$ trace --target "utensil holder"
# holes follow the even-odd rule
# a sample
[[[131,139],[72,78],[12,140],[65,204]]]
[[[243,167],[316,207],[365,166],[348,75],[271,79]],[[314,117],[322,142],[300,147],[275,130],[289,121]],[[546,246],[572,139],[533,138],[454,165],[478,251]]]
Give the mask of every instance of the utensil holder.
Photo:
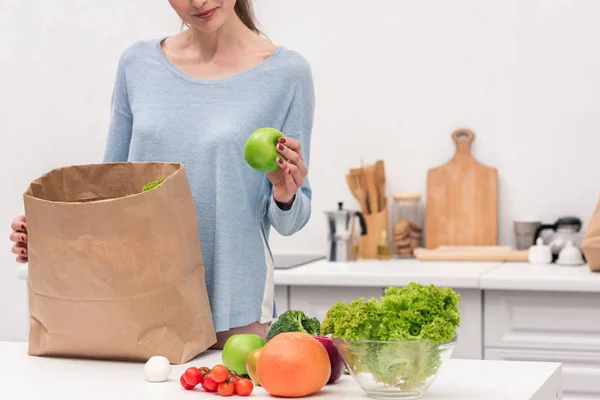
[[[364,215],[367,229],[367,234],[360,237],[362,258],[365,259],[378,259],[378,254],[377,250],[382,231],[388,231],[388,207],[386,206],[383,210],[377,213],[367,214]],[[390,237],[388,233],[387,237]]]

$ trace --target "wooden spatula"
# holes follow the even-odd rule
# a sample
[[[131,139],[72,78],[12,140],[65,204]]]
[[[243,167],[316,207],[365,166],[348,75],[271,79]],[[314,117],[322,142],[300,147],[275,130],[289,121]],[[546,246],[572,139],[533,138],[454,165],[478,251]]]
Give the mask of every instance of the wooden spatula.
[[[386,206],[386,198],[387,200],[385,189],[385,182],[386,184],[385,175],[385,169],[383,160],[378,160],[375,165],[375,169],[376,181],[377,188],[379,201],[379,211],[382,211]]]
[[[368,195],[366,183],[364,174],[364,170],[361,168],[356,168],[349,170],[354,177],[357,183],[358,190],[359,194],[359,200],[361,204],[361,208],[363,209],[363,214],[369,214],[371,211]]]
[[[360,201],[358,189],[355,177],[351,174],[346,174],[345,176],[348,188],[357,201]]]
[[[356,170],[351,170],[351,173],[346,175],[347,184],[351,192],[355,197],[358,201],[361,207],[363,214],[368,214],[368,206],[366,197],[366,193],[361,182],[361,178],[359,172]]]
[[[379,201],[378,187],[376,182],[375,165],[368,165],[363,168],[363,173],[365,180],[367,192],[369,208],[371,213],[375,213],[379,211],[380,199]]]

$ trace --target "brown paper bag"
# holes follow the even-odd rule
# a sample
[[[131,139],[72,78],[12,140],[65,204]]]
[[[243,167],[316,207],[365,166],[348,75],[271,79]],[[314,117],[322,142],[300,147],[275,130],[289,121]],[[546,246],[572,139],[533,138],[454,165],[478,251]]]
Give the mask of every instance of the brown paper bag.
[[[65,167],[53,170],[32,182],[24,195],[25,209],[28,225],[28,276],[30,323],[29,355],[144,361],[155,355],[165,356],[173,364],[185,363],[214,344],[216,339],[204,276],[204,267],[194,206],[184,167],[177,163],[111,163]],[[162,178],[166,179],[152,190],[141,192],[144,184]]]
[[[582,240],[582,249],[589,267],[593,271],[600,271],[600,200],[597,204],[595,211],[588,224]]]

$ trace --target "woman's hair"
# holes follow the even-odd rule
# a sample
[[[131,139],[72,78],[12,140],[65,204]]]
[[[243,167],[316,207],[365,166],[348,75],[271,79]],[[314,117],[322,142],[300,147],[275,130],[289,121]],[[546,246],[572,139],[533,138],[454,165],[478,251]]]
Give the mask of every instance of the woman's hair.
[[[243,23],[251,30],[260,35],[261,31],[258,29],[256,19],[253,8],[252,4],[252,0],[236,0],[236,5],[235,3],[234,9],[236,13]]]
[[[256,18],[253,9],[252,0],[236,0],[236,5],[235,3],[234,9],[237,15],[246,27],[258,34],[262,36],[262,32],[258,29],[257,24]],[[182,25],[181,29],[189,25],[182,20]]]

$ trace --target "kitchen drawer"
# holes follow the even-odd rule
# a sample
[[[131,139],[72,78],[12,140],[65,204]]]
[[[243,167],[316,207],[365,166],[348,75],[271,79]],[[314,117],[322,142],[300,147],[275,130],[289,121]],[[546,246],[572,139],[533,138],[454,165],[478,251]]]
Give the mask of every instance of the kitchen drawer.
[[[289,286],[275,286],[274,290],[274,294],[276,307],[277,315],[279,315],[290,309],[289,308]]]
[[[600,352],[540,351],[536,350],[485,348],[484,355],[486,360],[528,361],[541,362],[562,362],[563,389],[563,399],[577,400],[600,399]]]
[[[484,300],[484,347],[503,348],[523,348],[534,349],[600,351],[600,294],[590,293],[577,293],[518,291],[485,291]]]

